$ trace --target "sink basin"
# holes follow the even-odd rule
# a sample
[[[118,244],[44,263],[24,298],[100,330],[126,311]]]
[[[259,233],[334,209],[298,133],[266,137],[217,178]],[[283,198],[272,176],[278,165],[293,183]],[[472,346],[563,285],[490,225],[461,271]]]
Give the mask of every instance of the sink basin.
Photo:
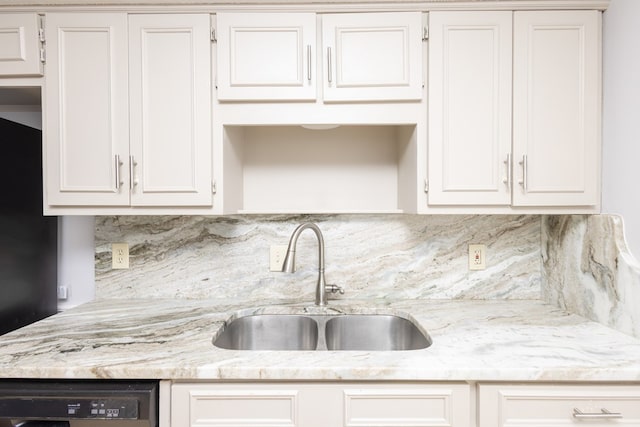
[[[431,345],[431,338],[409,319],[400,316],[384,314],[318,315],[259,314],[235,318],[224,325],[214,338],[213,343],[215,347],[232,350],[271,350],[306,351],[320,350],[341,351],[398,351],[424,349]]]
[[[318,338],[318,327],[316,321],[309,316],[285,315],[249,315],[251,316],[240,317],[228,323],[224,329],[214,341],[214,345],[220,348],[238,350],[316,350]]]
[[[358,350],[381,351],[415,350],[430,347],[431,340],[410,320],[395,315],[346,315],[334,317],[326,321],[325,332],[326,346],[328,350]]]

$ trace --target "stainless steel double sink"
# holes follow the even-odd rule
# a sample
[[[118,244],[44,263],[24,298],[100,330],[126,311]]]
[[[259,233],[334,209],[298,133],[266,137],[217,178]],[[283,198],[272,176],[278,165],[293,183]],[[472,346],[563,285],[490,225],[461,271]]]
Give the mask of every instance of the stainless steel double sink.
[[[337,351],[396,351],[424,349],[430,346],[432,342],[428,334],[412,321],[399,315],[383,314],[302,315],[291,314],[254,314],[236,318],[228,322],[214,335],[213,344],[219,348],[233,350],[265,350],[310,351],[322,350]]]

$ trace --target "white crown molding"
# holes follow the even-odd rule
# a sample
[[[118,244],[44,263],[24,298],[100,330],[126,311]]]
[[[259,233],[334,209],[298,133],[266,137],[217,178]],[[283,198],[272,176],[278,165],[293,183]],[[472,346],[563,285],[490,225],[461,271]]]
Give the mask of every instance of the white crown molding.
[[[54,10],[95,11],[100,10],[138,12],[160,11],[165,12],[209,12],[237,10],[246,11],[304,11],[327,12],[413,10],[423,11],[446,10],[606,10],[611,0],[466,0],[404,1],[391,2],[387,0],[330,0],[326,1],[310,0],[277,0],[271,1],[249,0],[219,0],[215,1],[203,0],[3,0],[0,6],[0,12],[36,11],[45,12]]]

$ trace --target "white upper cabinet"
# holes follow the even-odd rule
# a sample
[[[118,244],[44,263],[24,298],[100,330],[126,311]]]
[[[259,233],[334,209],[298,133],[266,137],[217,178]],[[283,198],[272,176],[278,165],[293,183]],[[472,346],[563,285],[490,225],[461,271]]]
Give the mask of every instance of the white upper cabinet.
[[[459,206],[573,207],[598,211],[600,203],[600,104],[601,96],[600,11],[529,11],[517,12],[430,12],[429,67],[429,140],[428,150],[429,204]]]
[[[323,80],[323,101],[353,101],[420,100],[422,96],[422,15],[418,12],[350,13],[317,15],[313,13],[218,13],[216,17],[217,51],[217,85],[218,99],[222,101],[245,100],[317,100],[317,81]],[[316,21],[321,22],[322,47],[318,47]]]
[[[262,13],[240,7],[213,16],[203,13],[54,12],[45,14],[47,59],[43,93],[45,212],[50,214],[207,213],[502,213],[594,213],[600,209],[601,127],[601,12],[596,10],[546,11],[436,10],[428,13],[403,11],[322,13],[325,7],[298,12],[284,7]],[[8,59],[22,56],[21,34],[38,36],[38,14],[0,14],[0,76]],[[424,67],[429,71],[426,91]]]
[[[211,178],[211,106],[209,15],[135,15],[128,17],[123,13],[55,13],[47,15],[47,33],[49,57],[46,76],[45,101],[45,150],[46,204],[50,206],[206,206],[212,203]],[[94,214],[108,211],[93,210]]]
[[[43,131],[45,151],[46,203],[50,205],[86,205],[125,206],[129,204],[129,175],[125,171],[129,153],[127,38],[127,14],[111,13],[47,13],[47,27],[46,31],[48,58],[45,86]]]
[[[173,15],[130,15],[129,20],[130,118],[131,186],[131,203],[135,206],[159,206],[212,205],[211,178],[211,95],[209,14],[177,14]]]
[[[422,15],[418,12],[387,12],[379,13],[326,14],[322,16],[323,66],[323,100],[328,101],[372,101],[395,100],[420,100],[422,96],[423,77],[422,72]]]
[[[216,18],[216,28],[218,52],[217,78],[218,100],[316,100],[316,13],[217,13]]]
[[[518,182],[513,191],[513,204],[517,206],[552,205],[574,206],[579,205],[600,205],[601,55],[601,13],[596,11],[554,11],[550,12],[516,12],[514,19],[514,91],[513,150],[515,163],[514,177]]]
[[[40,35],[40,17],[35,13],[7,13],[5,14],[0,14],[0,76],[19,76],[42,75],[43,67],[41,56],[42,41]]]
[[[511,114],[512,12],[430,12],[429,17],[429,148],[428,156],[429,184],[428,204],[461,205],[508,205],[511,201],[509,179],[511,144]]]

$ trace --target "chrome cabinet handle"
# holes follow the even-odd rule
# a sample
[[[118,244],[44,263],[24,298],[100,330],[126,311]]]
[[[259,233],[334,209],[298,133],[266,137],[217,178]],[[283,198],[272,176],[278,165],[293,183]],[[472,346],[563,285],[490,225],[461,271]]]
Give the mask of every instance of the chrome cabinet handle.
[[[504,182],[509,190],[511,188],[512,170],[512,164],[511,153],[508,153],[507,156],[506,160],[503,162],[506,166],[506,176],[503,180],[503,184]]]
[[[327,66],[328,83],[332,83],[332,71],[331,52],[331,47],[327,47],[327,60],[328,68]]]
[[[135,166],[137,166],[137,162],[134,160],[134,156],[130,154],[129,165],[130,190],[133,190],[134,188],[137,184],[137,180],[135,180]]]
[[[597,413],[585,413],[575,407],[573,410],[573,417],[579,419],[618,419],[623,418],[622,414],[618,412],[611,412],[605,408],[601,408],[601,412]]]
[[[311,45],[307,45],[307,78],[309,82],[311,81],[312,77],[311,65],[312,61],[311,49]]]
[[[120,168],[123,164],[120,159],[120,156],[116,154],[115,157],[115,175],[116,187],[115,185],[116,190],[120,190],[120,186],[124,183],[121,180]]]
[[[522,167],[522,178],[519,182],[519,183],[523,188],[526,193],[528,187],[527,184],[527,156],[525,153],[522,157],[522,160],[518,163],[523,166]]]

